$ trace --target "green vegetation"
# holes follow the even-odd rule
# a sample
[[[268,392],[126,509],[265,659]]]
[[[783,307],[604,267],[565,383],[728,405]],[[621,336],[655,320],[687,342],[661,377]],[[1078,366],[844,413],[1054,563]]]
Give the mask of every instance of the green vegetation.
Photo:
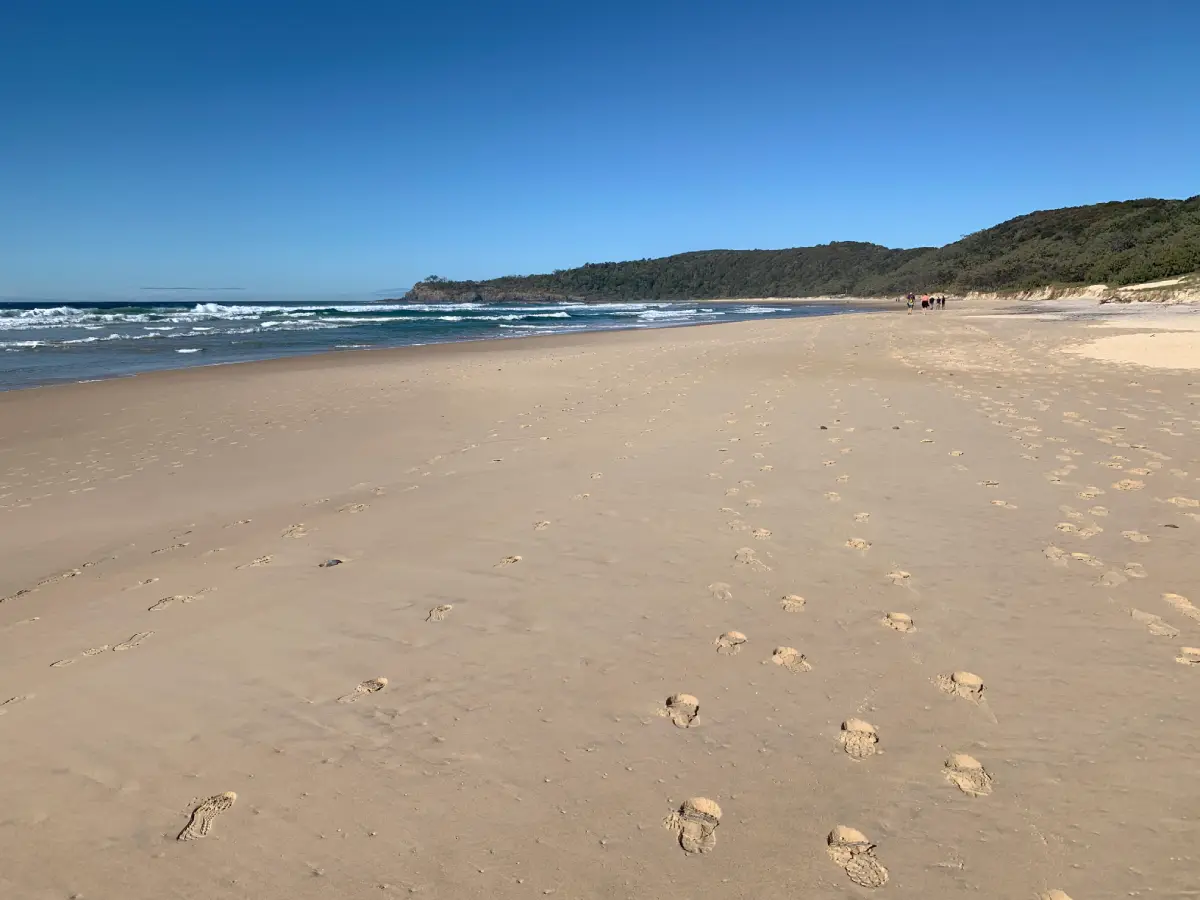
[[[417,284],[408,299],[530,299],[567,297],[602,300],[671,300],[738,297],[789,297],[835,295],[887,296],[911,291],[955,293],[1028,289],[1052,285],[1106,284],[1112,287],[1173,277],[1200,269],[1200,195],[1186,200],[1145,199],[1037,212],[1021,216],[939,248],[891,249],[870,243],[846,242],[783,250],[717,250],[686,253],[663,258],[589,265],[542,275],[510,276],[479,282],[460,282],[437,278]]]

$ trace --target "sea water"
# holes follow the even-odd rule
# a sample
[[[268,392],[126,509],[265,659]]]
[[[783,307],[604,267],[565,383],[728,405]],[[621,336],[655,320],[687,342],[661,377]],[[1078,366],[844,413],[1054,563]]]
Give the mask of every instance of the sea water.
[[[766,305],[727,303],[461,303],[419,304],[370,302],[329,305],[290,303],[81,302],[77,303],[26,302],[0,304],[0,390],[63,382],[119,377],[152,370],[240,362],[323,352],[602,330],[675,326],[759,318],[825,315],[847,311],[847,307],[826,304]]]

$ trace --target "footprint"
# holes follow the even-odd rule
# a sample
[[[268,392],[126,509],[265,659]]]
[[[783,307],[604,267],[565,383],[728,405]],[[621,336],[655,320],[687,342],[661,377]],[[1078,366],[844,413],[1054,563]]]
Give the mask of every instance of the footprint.
[[[65,667],[74,664],[77,660],[74,658],[65,658],[52,663],[50,667]]]
[[[161,599],[147,609],[150,611],[158,611],[167,608],[176,602],[185,603],[191,603],[196,597],[189,595],[172,595]]]
[[[1104,493],[1103,491],[1098,488],[1090,486],[1079,492],[1075,495],[1081,499],[1086,499],[1091,500]]]
[[[908,614],[900,612],[889,612],[880,620],[882,624],[899,632],[904,633],[912,633],[915,629],[915,625],[912,619]]]
[[[377,678],[366,680],[357,685],[351,693],[338,698],[338,703],[350,703],[355,701],[367,694],[377,692],[386,687],[388,683],[388,679],[382,676]]]
[[[863,760],[876,754],[879,740],[876,729],[870,724],[861,719],[851,718],[842,723],[839,741],[847,755],[856,760]]]
[[[298,539],[307,535],[307,530],[303,523],[299,523],[287,526],[281,533],[281,538],[293,538]]]
[[[1056,524],[1055,529],[1061,532],[1071,534],[1078,533],[1079,530],[1076,525],[1066,522],[1061,522]]]
[[[951,450],[949,453],[950,456],[955,457],[960,457],[964,455],[964,451],[958,450]]]
[[[762,499],[752,498],[745,501],[745,506],[751,508],[759,508],[762,504]]]
[[[7,714],[11,708],[19,704],[32,699],[37,695],[34,694],[14,696],[0,704],[0,716]]]
[[[861,523],[866,523],[870,517],[870,513],[862,512],[854,515],[854,521]]]
[[[753,549],[747,548],[741,548],[735,552],[734,557],[735,562],[749,567],[755,571],[769,571],[769,568],[758,558],[756,553]]]
[[[1122,531],[1122,536],[1135,543],[1147,543],[1151,540],[1149,536],[1136,530]]]
[[[954,753],[944,763],[944,774],[948,781],[956,786],[959,790],[972,796],[986,796],[992,793],[992,777],[977,759],[967,754]]]
[[[234,792],[226,792],[221,794],[208,798],[195,807],[187,824],[177,837],[177,841],[189,841],[207,836],[217,816],[231,808],[236,801],[238,795]]]
[[[1136,479],[1123,479],[1111,485],[1114,489],[1122,491],[1134,491],[1143,489],[1145,485],[1144,482]]]
[[[695,696],[684,693],[680,693],[670,696],[667,700],[662,714],[669,718],[677,728],[690,728],[695,722],[698,715],[699,701]]]
[[[1073,900],[1069,895],[1062,891],[1057,889],[1052,889],[1038,894],[1038,900]]]
[[[445,604],[436,606],[429,610],[426,621],[431,622],[443,621],[448,613],[453,609],[453,604]]]
[[[841,499],[840,495],[836,492],[825,492],[824,497],[831,502],[839,502]]]
[[[131,590],[157,582],[160,578],[156,577],[151,577],[139,581],[125,589],[127,590]]]
[[[838,476],[835,480],[838,483],[845,483],[849,481],[850,476],[847,474],[843,474]]]
[[[856,829],[840,825],[832,830],[827,838],[827,853],[838,866],[844,869],[852,882],[863,887],[873,888],[882,886],[888,882],[888,871],[874,856],[875,845]]]
[[[678,835],[680,845],[688,853],[706,853],[715,847],[715,830],[719,824],[722,814],[721,808],[715,801],[702,797],[695,797],[684,802],[677,812],[671,814],[663,820],[664,827]]]
[[[799,595],[791,594],[783,597],[779,602],[781,609],[786,612],[793,613],[802,611],[806,604],[805,598]]]
[[[250,519],[242,519],[223,526],[224,528],[228,528],[235,527],[243,525],[250,524],[252,520]]]
[[[991,500],[991,505],[1006,509],[1014,510],[1018,508],[1016,505],[1004,500]]]
[[[350,503],[339,507],[337,511],[340,512],[354,514],[364,511],[369,507],[365,504],[361,503]]]
[[[987,487],[991,488],[999,486],[999,482],[994,480],[984,480],[976,483],[980,486]]]
[[[240,570],[251,567],[260,567],[270,564],[273,558],[272,555],[268,554],[257,558],[248,563],[235,567]]]
[[[911,573],[898,569],[891,572],[889,572],[887,576],[893,585],[906,586],[911,578]]]
[[[134,648],[141,644],[144,640],[153,635],[153,631],[140,632],[133,635],[126,641],[114,645],[111,649],[114,651],[122,651]]]
[[[1193,605],[1190,600],[1182,595],[1174,593],[1164,593],[1161,598],[1181,613],[1194,621],[1200,622],[1200,609]]]
[[[1200,500],[1182,497],[1173,497],[1166,500],[1167,503],[1183,508],[1191,508],[1200,507]]]
[[[1050,545],[1045,548],[1043,552],[1044,557],[1049,560],[1057,566],[1064,567],[1068,565],[1068,554],[1060,548]]]
[[[524,558],[519,555],[511,555],[505,557],[493,567],[506,567],[518,563]]]
[[[1140,563],[1133,562],[1129,562],[1125,564],[1123,571],[1126,576],[1131,578],[1142,579],[1146,578],[1147,574],[1144,568]]]
[[[764,528],[756,528],[751,532],[754,539],[764,540],[768,539],[772,536],[772,532],[768,529]]]
[[[571,500],[584,500],[590,498],[590,493],[579,493],[581,494],[572,495]]]
[[[1114,570],[1110,570],[1100,577],[1093,585],[1100,587],[1115,587],[1128,581],[1125,575]]]
[[[1130,609],[1130,615],[1135,621],[1146,626],[1149,633],[1155,636],[1173,638],[1179,635],[1179,630],[1158,616],[1153,614],[1136,609]]]
[[[189,542],[181,542],[183,543],[178,543],[151,551],[152,555],[160,554],[176,550],[185,548],[189,546]]]
[[[1176,657],[1176,661],[1182,665],[1193,666],[1200,665],[1200,648],[1190,647],[1182,647],[1180,655]]]
[[[545,520],[541,520],[534,523],[534,531],[544,531],[549,527],[551,523]]]
[[[957,671],[948,675],[940,674],[936,677],[935,682],[940,690],[948,694],[977,702],[982,699],[984,691],[984,683],[980,677],[972,673],[964,671]]]
[[[589,476],[593,480],[598,480],[604,477],[601,472],[594,472]]]
[[[805,656],[793,647],[777,647],[773,652],[769,661],[784,668],[789,672],[795,674],[811,671],[813,667],[807,661]]]
[[[716,582],[709,585],[708,589],[713,599],[721,601],[728,601],[732,599],[733,595],[729,584],[720,582]]]
[[[850,538],[845,543],[845,547],[861,551],[865,551],[870,548],[871,542],[858,538]]]
[[[743,633],[736,631],[731,631],[720,635],[714,642],[718,653],[725,655],[737,655],[741,650],[747,639]]]

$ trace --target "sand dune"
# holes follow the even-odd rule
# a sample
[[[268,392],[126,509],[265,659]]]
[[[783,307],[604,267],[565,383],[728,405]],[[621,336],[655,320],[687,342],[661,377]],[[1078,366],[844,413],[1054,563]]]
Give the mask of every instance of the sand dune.
[[[318,357],[0,394],[0,511],[6,554],[0,589],[0,774],[4,795],[2,898],[523,898],[1046,897],[1183,896],[1193,890],[1199,677],[1200,393],[1184,371],[1129,369],[1060,350],[1096,335],[1080,322],[883,313]]]

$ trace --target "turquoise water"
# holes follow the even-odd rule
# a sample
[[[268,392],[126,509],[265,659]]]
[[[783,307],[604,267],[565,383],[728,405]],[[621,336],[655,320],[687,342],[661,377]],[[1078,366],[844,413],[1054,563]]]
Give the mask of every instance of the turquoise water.
[[[675,326],[774,317],[820,316],[850,311],[847,307],[815,304],[779,305],[676,303],[558,303],[524,304],[451,303],[439,304],[355,303],[328,305],[293,303],[29,303],[0,304],[0,391],[66,381],[80,381],[124,376],[146,371],[257,360],[338,350],[392,347],[585,331]]]

